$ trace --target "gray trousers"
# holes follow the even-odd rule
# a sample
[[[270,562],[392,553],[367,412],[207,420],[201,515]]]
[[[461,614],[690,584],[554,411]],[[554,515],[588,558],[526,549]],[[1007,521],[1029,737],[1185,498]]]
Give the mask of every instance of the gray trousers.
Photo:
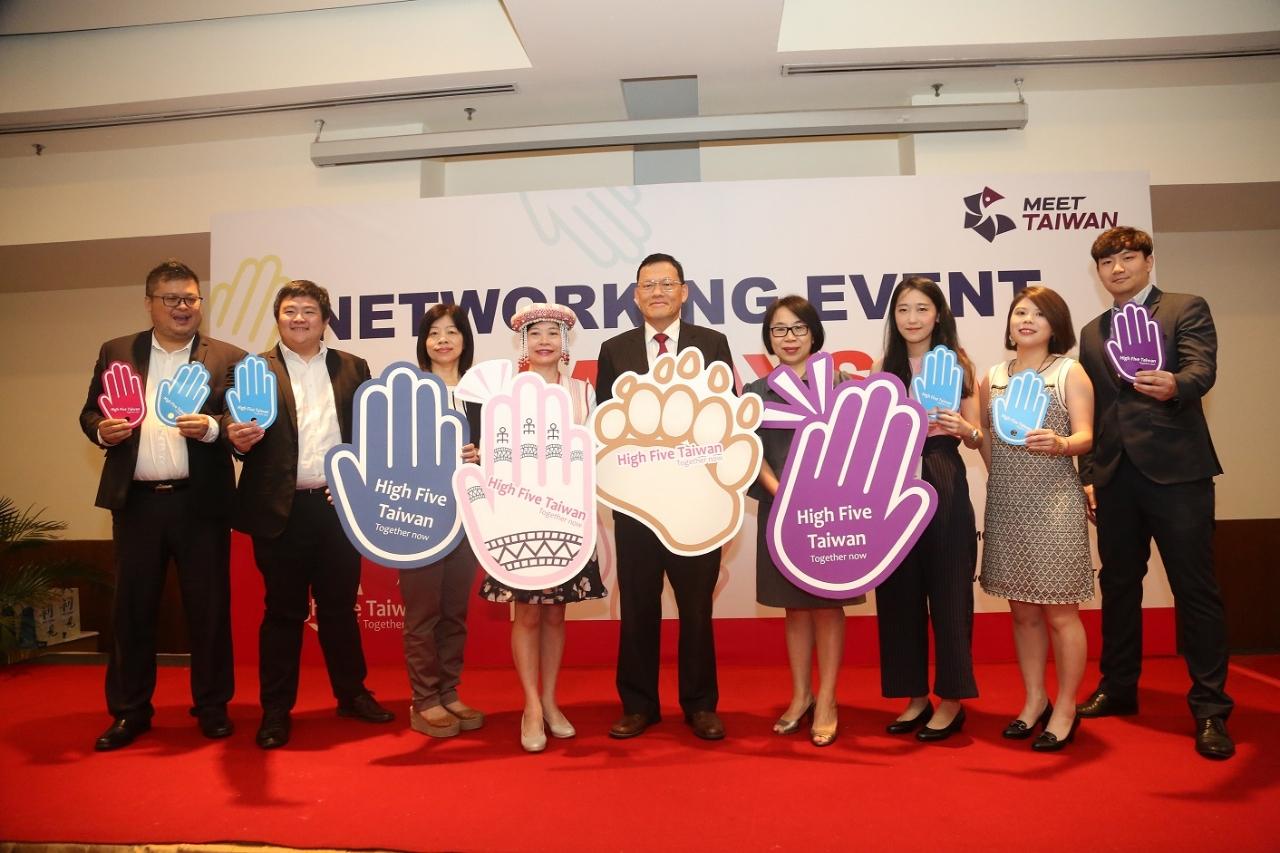
[[[457,548],[441,561],[419,569],[401,570],[399,580],[404,609],[404,648],[414,711],[421,711],[439,705],[455,702],[463,664],[467,612],[478,564],[465,537]]]

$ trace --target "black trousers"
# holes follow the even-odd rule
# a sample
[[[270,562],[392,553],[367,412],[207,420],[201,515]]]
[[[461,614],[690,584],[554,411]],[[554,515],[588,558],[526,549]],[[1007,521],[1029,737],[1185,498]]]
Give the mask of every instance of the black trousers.
[[[227,519],[201,516],[190,489],[159,493],[139,486],[131,488],[125,508],[112,512],[116,578],[113,606],[114,638],[106,673],[105,690],[108,710],[114,717],[148,721],[155,711],[151,702],[156,682],[156,625],[169,559],[175,560],[191,646],[191,690],[194,709],[224,709],[234,693],[233,653],[230,625],[230,531]]]
[[[885,697],[911,697],[928,695],[929,625],[932,621],[935,649],[935,694],[946,700],[978,697],[971,652],[974,600],[973,586],[977,556],[977,543],[974,513],[969,495],[965,467],[958,451],[958,440],[944,435],[926,439],[922,460],[922,476],[938,495],[938,507],[930,523],[902,564],[875,592],[880,649],[882,693]]]
[[[1148,479],[1123,456],[1115,473],[1107,485],[1096,488],[1098,545],[1101,561],[1099,580],[1102,596],[1103,646],[1100,658],[1101,689],[1123,698],[1136,697],[1142,654],[1142,581],[1146,575],[1153,537],[1158,546],[1174,598],[1178,629],[1178,644],[1186,660],[1192,683],[1187,701],[1195,718],[1228,717],[1235,703],[1225,692],[1228,658],[1224,611],[1213,565],[1213,540],[1215,504],[1214,484],[1211,479],[1175,484],[1160,484]]]
[[[714,711],[719,701],[712,622],[713,595],[720,569],[721,549],[697,557],[674,556],[646,526],[622,513],[614,513],[618,565],[618,582],[621,616],[616,682],[625,713],[641,713],[656,721],[661,718],[658,685],[664,576],[670,581],[678,608],[680,626],[678,660],[680,706],[687,715],[700,710]]]
[[[361,570],[360,556],[347,539],[333,507],[329,505],[322,489],[297,492],[285,531],[276,538],[253,537],[255,559],[265,583],[265,612],[259,635],[260,648],[259,669],[261,707],[265,709],[288,710],[295,706],[304,626],[310,611],[310,597],[315,600],[315,622],[332,690],[339,703],[346,703],[365,691],[364,682],[367,673],[355,605]]]

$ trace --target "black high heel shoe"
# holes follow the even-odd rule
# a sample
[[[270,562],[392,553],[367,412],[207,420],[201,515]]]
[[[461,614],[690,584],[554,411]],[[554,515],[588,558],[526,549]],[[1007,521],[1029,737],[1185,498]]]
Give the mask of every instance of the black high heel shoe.
[[[1073,741],[1082,718],[1077,714],[1066,737],[1060,740],[1057,736],[1047,730],[1042,732],[1035,740],[1030,747],[1035,751],[1044,752],[1053,752],[1060,751]]]
[[[1013,720],[1002,732],[1002,737],[1015,740],[1024,740],[1034,735],[1034,730],[1038,727],[1042,730],[1047,726],[1053,711],[1052,703],[1047,703],[1043,712],[1033,723],[1029,725],[1020,719]]]
[[[807,718],[812,718],[815,709],[816,699],[811,699],[805,709],[796,719],[790,720],[784,717],[780,717],[775,723],[773,729],[774,733],[780,735],[788,735],[796,733],[800,728],[802,722]]]
[[[916,733],[917,740],[924,742],[939,742],[962,730],[966,717],[965,711],[962,706],[951,722],[945,727],[940,729],[931,727],[926,725]]]
[[[886,725],[886,732],[893,735],[909,734],[926,723],[932,718],[934,711],[932,704],[928,703],[924,709],[913,718],[906,720],[896,720]]]

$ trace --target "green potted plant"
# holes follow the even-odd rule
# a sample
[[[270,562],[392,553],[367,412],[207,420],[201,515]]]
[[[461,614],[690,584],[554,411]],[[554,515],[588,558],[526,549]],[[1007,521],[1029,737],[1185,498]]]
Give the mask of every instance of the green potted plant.
[[[81,583],[104,584],[107,577],[79,560],[43,555],[39,553],[67,527],[65,522],[42,518],[45,509],[36,510],[32,507],[22,510],[8,497],[0,496],[0,664],[28,658],[39,650],[33,634],[33,623],[28,620],[28,629],[24,632],[24,614],[60,600],[65,589]]]

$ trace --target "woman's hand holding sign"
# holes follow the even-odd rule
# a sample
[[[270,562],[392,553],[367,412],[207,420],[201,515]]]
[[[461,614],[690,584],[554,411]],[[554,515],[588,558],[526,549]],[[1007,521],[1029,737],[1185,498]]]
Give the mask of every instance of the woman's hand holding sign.
[[[1004,395],[996,398],[992,404],[993,429],[1005,443],[1018,446],[1027,445],[1031,432],[1040,430],[1049,404],[1049,399],[1042,376],[1037,371],[1028,369],[1020,372],[1011,377]],[[1038,440],[1030,446],[1038,448],[1042,442]]]

